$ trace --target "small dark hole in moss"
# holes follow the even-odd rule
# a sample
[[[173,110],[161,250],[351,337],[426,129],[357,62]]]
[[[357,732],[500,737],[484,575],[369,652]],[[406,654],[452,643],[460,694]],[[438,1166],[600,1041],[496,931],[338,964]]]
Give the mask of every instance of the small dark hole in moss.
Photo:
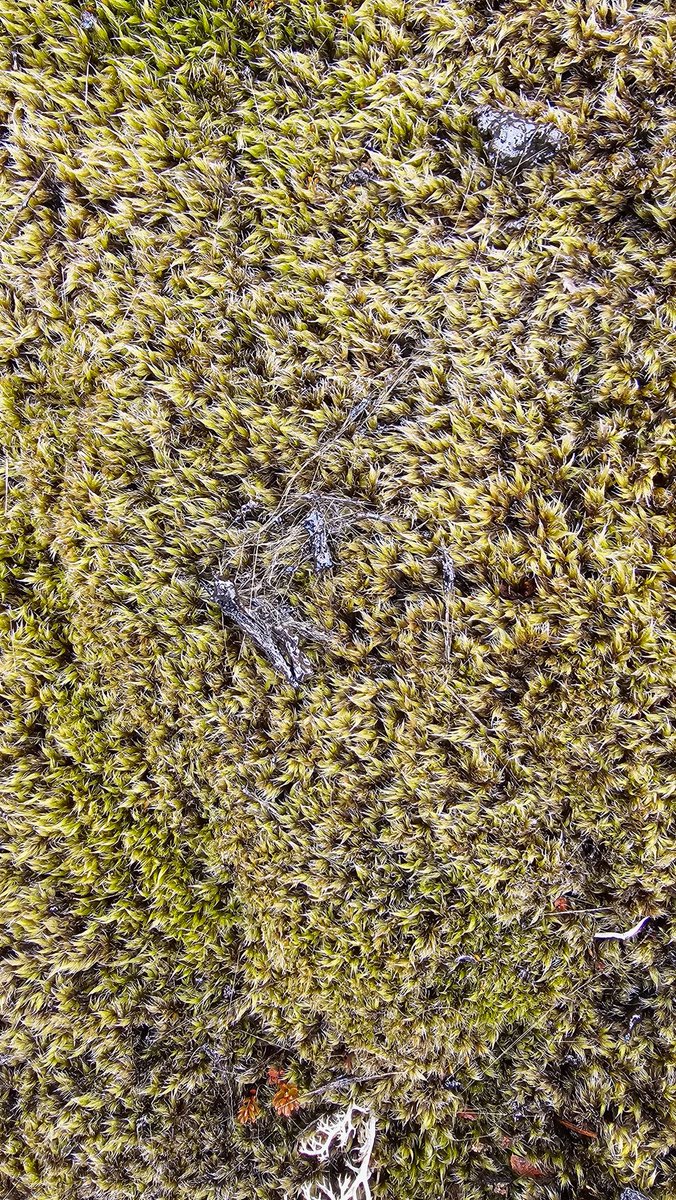
[[[580,855],[584,859],[596,870],[601,870],[607,866],[607,857],[603,848],[596,840],[589,835],[584,835],[578,845]]]
[[[342,620],[351,634],[358,634],[361,630],[361,617],[359,613],[355,611],[344,611],[341,615]]]
[[[535,594],[536,588],[536,583],[533,576],[528,575],[514,584],[510,584],[503,580],[499,585],[499,593],[502,598],[515,600],[530,599]]]
[[[52,179],[45,179],[44,183],[46,194],[45,204],[55,217],[61,219],[65,213],[66,205],[65,196],[62,188],[58,180]]]
[[[389,598],[395,601],[402,601],[411,597],[411,580],[404,574],[398,574],[393,577],[389,591]]]
[[[472,594],[476,585],[475,582],[468,573],[461,570],[456,569],[454,583],[455,591],[462,596],[468,596]]]
[[[418,343],[415,338],[405,334],[400,334],[394,340],[395,344],[399,350],[399,354],[402,359],[408,359],[412,357]]]
[[[599,569],[587,561],[583,560],[580,563],[580,573],[584,579],[597,579],[599,576]]]
[[[142,1055],[148,1050],[154,1040],[154,1032],[150,1026],[144,1023],[140,1023],[139,1025],[132,1027],[131,1034],[132,1048],[134,1055]]]

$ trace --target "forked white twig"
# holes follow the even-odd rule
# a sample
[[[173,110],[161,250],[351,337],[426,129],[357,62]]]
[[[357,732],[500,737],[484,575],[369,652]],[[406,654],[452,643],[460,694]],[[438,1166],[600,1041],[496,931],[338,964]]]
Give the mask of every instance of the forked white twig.
[[[376,1122],[370,1111],[352,1103],[347,1109],[321,1119],[315,1128],[300,1141],[299,1150],[302,1155],[315,1158],[322,1163],[328,1163],[332,1153],[338,1150],[344,1152],[346,1171],[334,1180],[311,1181],[303,1185],[300,1194],[303,1200],[372,1200],[370,1188],[370,1160],[375,1140]]]
[[[651,918],[647,916],[641,919],[634,927],[625,932],[612,931],[596,933],[593,937],[597,940],[615,939],[625,941],[635,936]]]

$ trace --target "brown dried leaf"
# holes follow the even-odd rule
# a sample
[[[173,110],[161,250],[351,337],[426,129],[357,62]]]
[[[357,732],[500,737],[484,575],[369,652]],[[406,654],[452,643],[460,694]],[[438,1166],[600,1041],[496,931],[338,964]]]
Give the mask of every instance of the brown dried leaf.
[[[510,1155],[510,1166],[513,1172],[518,1176],[523,1178],[542,1179],[549,1177],[552,1172],[533,1161],[515,1154]]]
[[[591,1139],[597,1139],[598,1135],[595,1131],[577,1124],[557,1115],[556,1119],[563,1127],[576,1134]]]
[[[460,1109],[457,1114],[458,1118],[470,1121],[474,1121],[478,1119],[478,1115],[475,1111],[468,1109]]]

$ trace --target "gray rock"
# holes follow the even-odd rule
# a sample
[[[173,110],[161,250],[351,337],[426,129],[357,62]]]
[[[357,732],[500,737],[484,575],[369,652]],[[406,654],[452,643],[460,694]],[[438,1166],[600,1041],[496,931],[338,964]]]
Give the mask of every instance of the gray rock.
[[[649,1200],[642,1192],[632,1187],[628,1187],[623,1190],[620,1197],[620,1200]]]
[[[477,110],[475,116],[476,124],[484,142],[486,156],[490,164],[499,170],[511,173],[548,162],[564,147],[566,138],[554,124],[535,122],[516,113],[485,106]]]

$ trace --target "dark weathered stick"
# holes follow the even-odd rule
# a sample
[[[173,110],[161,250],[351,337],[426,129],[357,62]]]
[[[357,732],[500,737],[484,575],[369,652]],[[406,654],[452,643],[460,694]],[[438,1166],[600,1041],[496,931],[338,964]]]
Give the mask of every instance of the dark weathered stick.
[[[225,616],[249,636],[269,660],[277,672],[290,683],[297,684],[307,679],[312,673],[310,663],[300,648],[298,637],[279,620],[261,616],[242,606],[238,598],[235,586],[228,580],[214,579],[205,589],[207,596],[218,604]]]
[[[455,569],[450,553],[443,547],[440,554],[445,604],[444,639],[445,643],[445,653],[446,661],[450,662],[453,638],[453,629],[450,612],[451,600],[455,590]]]
[[[303,524],[310,537],[310,544],[316,570],[319,572],[331,569],[333,562],[328,540],[327,526],[323,515],[319,509],[313,509],[304,520]]]
[[[453,561],[450,554],[446,549],[441,549],[440,556],[444,589],[447,592],[451,592],[454,590],[455,578],[455,571]]]

